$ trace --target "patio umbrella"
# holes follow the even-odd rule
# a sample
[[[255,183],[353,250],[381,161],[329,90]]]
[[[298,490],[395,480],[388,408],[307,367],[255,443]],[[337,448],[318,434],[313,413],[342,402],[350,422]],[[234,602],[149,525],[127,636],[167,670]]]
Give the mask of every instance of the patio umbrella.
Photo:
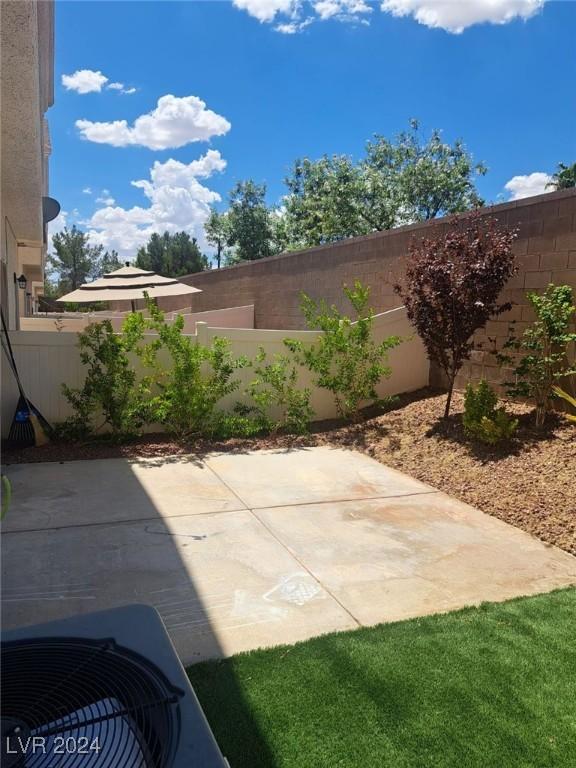
[[[160,298],[190,294],[201,291],[197,288],[183,283],[173,278],[162,276],[150,271],[127,265],[106,275],[90,283],[83,284],[77,289],[61,297],[57,301],[63,303],[89,303],[105,301],[130,301],[134,310],[134,301],[143,299],[145,291],[150,298]]]

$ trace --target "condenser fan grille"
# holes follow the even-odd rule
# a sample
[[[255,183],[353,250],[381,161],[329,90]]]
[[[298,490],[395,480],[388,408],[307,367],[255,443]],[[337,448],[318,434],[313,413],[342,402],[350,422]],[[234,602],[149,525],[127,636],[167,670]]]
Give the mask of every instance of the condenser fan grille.
[[[47,639],[7,642],[2,650],[2,764],[11,768],[61,768],[165,768],[170,765],[179,734],[178,702],[182,692],[172,686],[155,666],[138,655],[119,646],[112,640],[93,641],[82,639]]]

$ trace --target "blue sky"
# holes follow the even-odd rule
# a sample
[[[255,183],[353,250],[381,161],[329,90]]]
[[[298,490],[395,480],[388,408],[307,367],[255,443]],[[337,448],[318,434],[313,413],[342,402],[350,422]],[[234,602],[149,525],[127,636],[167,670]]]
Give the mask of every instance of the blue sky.
[[[462,138],[476,159],[486,162],[490,171],[477,185],[489,202],[539,192],[559,161],[576,161],[575,57],[576,3],[533,0],[466,0],[465,4],[427,0],[384,0],[381,6],[361,0],[322,0],[297,4],[292,0],[243,0],[207,2],[56,2],[56,102],[48,114],[52,139],[51,190],[66,213],[56,224],[77,222],[93,239],[130,257],[153,229],[187,229],[202,240],[202,225],[209,205],[225,197],[236,180],[250,178],[267,183],[269,202],[278,202],[285,190],[282,181],[295,157],[342,153],[360,157],[365,142],[374,132],[392,136],[406,127],[409,117],[419,117],[424,132],[441,127],[447,140]]]

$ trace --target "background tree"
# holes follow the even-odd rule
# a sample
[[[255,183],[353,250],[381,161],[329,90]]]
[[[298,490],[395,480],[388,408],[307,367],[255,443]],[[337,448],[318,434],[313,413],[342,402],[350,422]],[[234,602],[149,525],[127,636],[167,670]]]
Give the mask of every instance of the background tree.
[[[168,277],[177,277],[201,271],[208,268],[208,260],[201,252],[196,239],[191,237],[187,232],[182,231],[174,234],[167,232],[163,234],[153,233],[145,246],[138,250],[135,265],[142,269],[149,270]]]
[[[568,166],[563,163],[559,163],[556,172],[553,174],[552,179],[546,186],[558,190],[572,188],[576,187],[576,162]]]
[[[82,284],[98,276],[103,247],[102,245],[93,246],[89,244],[88,235],[74,226],[70,230],[66,228],[52,237],[54,252],[48,256],[48,262],[51,274],[55,274],[57,281],[59,296],[76,289]]]
[[[234,247],[233,261],[255,260],[275,254],[272,225],[270,219],[270,212],[265,202],[266,186],[257,184],[252,180],[238,182],[230,193],[230,206],[226,215],[229,229],[228,244]]]
[[[291,246],[288,234],[287,226],[286,211],[285,207],[275,207],[269,210],[269,221],[271,229],[271,248],[273,253],[276,254],[290,250],[296,246]]]
[[[229,225],[227,213],[220,213],[212,208],[208,219],[205,224],[205,233],[208,244],[215,248],[217,268],[220,269],[223,256],[228,245],[229,237]]]
[[[424,343],[429,359],[440,366],[448,381],[448,393],[444,417],[449,415],[455,379],[464,361],[468,359],[473,348],[472,337],[489,319],[509,309],[510,303],[498,304],[498,298],[503,287],[516,270],[512,246],[517,232],[498,227],[496,220],[474,214],[466,219],[410,246],[405,285],[396,285],[395,289],[405,304],[408,316]]]
[[[448,145],[442,140],[440,131],[434,130],[427,142],[420,136],[418,121],[412,120],[408,131],[401,133],[392,141],[378,134],[367,143],[365,156],[356,164],[347,156],[336,155],[315,161],[307,159],[295,161],[290,177],[284,179],[289,191],[286,200],[286,227],[291,247],[308,247],[345,238],[388,229],[401,224],[431,219],[441,215],[461,212],[483,205],[474,185],[474,178],[487,172],[483,164],[475,164],[460,140]]]
[[[345,156],[334,155],[330,157],[326,155],[315,162],[306,158],[294,163],[291,174],[285,180],[288,190],[286,201],[286,232],[290,248],[311,247],[372,231],[376,226],[370,222],[370,208],[363,204],[363,181],[361,169]]]
[[[57,299],[62,294],[59,290],[57,281],[49,279],[48,277],[45,277],[44,284],[44,288],[43,297],[53,300]]]
[[[101,258],[98,269],[100,275],[104,275],[116,270],[125,265],[120,260],[117,251],[111,250],[110,252],[106,251]]]
[[[159,274],[164,274],[166,264],[165,259],[165,247],[166,243],[164,237],[157,233],[153,233],[146,244],[138,250],[135,262],[135,266]]]
[[[488,171],[482,163],[474,164],[462,141],[456,140],[453,145],[442,142],[441,131],[434,129],[428,141],[424,141],[419,132],[419,122],[412,118],[409,130],[398,135],[395,141],[391,141],[380,135],[367,144],[366,158],[363,163],[364,168],[373,172],[382,186],[383,191],[388,193],[393,205],[397,207],[395,224],[429,220],[438,216],[459,213],[481,206],[483,202],[477,192],[474,182],[475,176],[483,175]],[[376,187],[375,204],[379,203],[379,195]]]

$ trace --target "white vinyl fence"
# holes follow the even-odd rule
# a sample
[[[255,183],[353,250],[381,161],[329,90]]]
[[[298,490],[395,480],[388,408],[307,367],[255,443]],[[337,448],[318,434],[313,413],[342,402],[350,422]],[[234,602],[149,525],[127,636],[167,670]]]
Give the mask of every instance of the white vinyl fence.
[[[61,421],[71,414],[71,410],[61,391],[62,382],[72,387],[81,386],[84,376],[84,368],[80,362],[76,334],[53,331],[13,331],[10,335],[19,372],[27,396],[52,424]],[[407,339],[399,346],[388,354],[393,376],[381,381],[377,392],[382,396],[412,391],[428,385],[429,365],[423,346],[406,317],[406,310],[402,307],[375,316],[374,333],[377,341],[394,334]],[[320,335],[318,331],[295,331],[212,327],[202,322],[196,322],[196,337],[199,342],[208,344],[217,336],[229,339],[233,356],[245,355],[253,360],[261,346],[270,358],[276,353],[286,353],[284,338],[294,338],[310,343]],[[7,436],[18,397],[18,390],[12,374],[4,359],[2,365],[2,437]],[[312,405],[317,420],[337,416],[331,393],[313,386],[309,372],[301,370],[300,385],[312,388]],[[222,402],[222,407],[228,408],[238,401],[248,403],[250,398],[243,394],[244,385]],[[255,374],[249,369],[243,369],[237,372],[245,386]]]

